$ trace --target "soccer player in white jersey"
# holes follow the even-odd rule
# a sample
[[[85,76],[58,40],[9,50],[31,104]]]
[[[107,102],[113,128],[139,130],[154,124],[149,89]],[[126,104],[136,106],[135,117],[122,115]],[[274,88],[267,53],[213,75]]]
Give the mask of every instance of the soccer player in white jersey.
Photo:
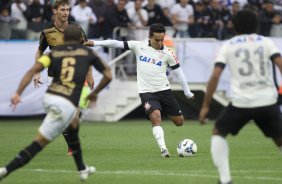
[[[148,118],[152,124],[153,134],[160,148],[162,157],[171,157],[165,143],[163,127],[161,127],[162,115],[165,114],[171,119],[176,126],[182,126],[184,121],[184,117],[178,104],[170,89],[170,85],[166,73],[168,67],[172,68],[177,74],[182,86],[185,95],[188,99],[192,99],[194,95],[190,90],[184,75],[180,67],[179,62],[173,51],[165,46],[163,44],[165,33],[165,27],[161,24],[151,24],[149,32],[149,40],[141,41],[120,41],[114,40],[94,41],[96,42],[90,41],[86,42],[85,45],[92,46],[99,46],[128,49],[134,52],[136,56],[137,66],[137,80],[138,90],[142,103],[142,105]]]
[[[231,88],[233,95],[230,103],[226,108],[219,116],[215,123],[211,140],[211,153],[213,161],[218,170],[219,176],[219,184],[228,184],[232,183],[229,165],[229,150],[226,138],[228,134],[236,135],[241,129],[245,125],[252,119],[266,137],[272,138],[275,144],[282,150],[282,122],[278,105],[277,104],[277,91],[274,84],[271,69],[271,62],[278,66],[282,74],[282,61],[280,53],[278,49],[270,39],[255,33],[258,26],[258,19],[257,15],[250,11],[246,10],[242,10],[234,16],[233,21],[234,28],[238,35],[225,42],[220,49],[215,61],[215,66],[207,86],[207,90],[200,113],[199,119],[202,124],[205,124],[205,119],[209,111],[209,105],[212,99],[213,94],[215,91],[221,74],[225,66],[228,65],[231,73]]]

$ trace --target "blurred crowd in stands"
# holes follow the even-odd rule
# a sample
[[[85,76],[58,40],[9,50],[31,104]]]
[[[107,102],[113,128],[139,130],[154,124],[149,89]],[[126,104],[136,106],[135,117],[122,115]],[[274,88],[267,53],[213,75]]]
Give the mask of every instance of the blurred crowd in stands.
[[[281,22],[282,10],[282,0],[132,0],[70,0],[71,9],[70,12],[70,20],[78,23],[84,30],[89,38],[106,39],[113,37],[113,32],[116,27],[120,27],[132,30],[143,29],[153,23],[161,23],[168,27],[171,27],[174,31],[173,37],[210,38],[215,38],[221,40],[229,38],[234,35],[231,20],[233,15],[239,10],[243,8],[247,8],[253,10],[259,15],[260,21],[260,28],[257,33],[267,36],[278,37],[282,37],[282,26]],[[0,39],[22,39],[35,40],[39,39],[40,32],[45,26],[52,23],[53,18],[51,0],[0,0]],[[117,34],[123,34],[118,32]]]

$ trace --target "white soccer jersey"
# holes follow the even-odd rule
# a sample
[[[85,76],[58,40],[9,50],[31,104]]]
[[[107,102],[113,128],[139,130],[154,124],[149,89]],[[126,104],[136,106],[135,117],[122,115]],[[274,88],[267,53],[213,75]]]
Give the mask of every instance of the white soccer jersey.
[[[277,99],[277,91],[273,82],[272,67],[270,57],[274,55],[280,53],[278,49],[270,39],[260,35],[254,34],[248,35],[242,35],[236,36],[225,42],[219,51],[215,61],[226,64],[229,66],[231,73],[231,85],[232,97],[231,101],[234,106],[239,107],[257,107],[269,105],[276,103]]]
[[[166,73],[168,66],[173,66],[179,63],[179,62],[173,51],[165,46],[164,46],[163,50],[157,50],[149,46],[148,40],[146,41],[127,41],[128,46],[130,50],[131,50],[135,53],[137,65],[137,79],[138,91],[139,93],[152,92],[156,92],[164,90],[170,89],[170,85]]]

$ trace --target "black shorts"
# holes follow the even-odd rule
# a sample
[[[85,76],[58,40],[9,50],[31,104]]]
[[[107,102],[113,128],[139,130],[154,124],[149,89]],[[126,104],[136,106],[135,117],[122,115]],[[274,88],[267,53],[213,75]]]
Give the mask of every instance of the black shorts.
[[[276,104],[273,105],[254,108],[239,108],[235,107],[230,103],[223,111],[219,116],[215,124],[216,129],[218,130],[220,134],[226,134],[231,133],[232,135],[236,135],[244,125],[248,123],[250,120],[254,120],[255,124],[258,126],[265,136],[275,138],[280,138],[282,135],[282,122],[281,113],[278,105]]]
[[[153,93],[141,93],[139,94],[143,108],[145,111],[147,117],[149,117],[149,114],[153,111],[157,109],[158,109],[161,111],[162,115],[177,116],[181,116],[182,114],[180,107],[171,91],[172,90],[166,90],[162,91]]]

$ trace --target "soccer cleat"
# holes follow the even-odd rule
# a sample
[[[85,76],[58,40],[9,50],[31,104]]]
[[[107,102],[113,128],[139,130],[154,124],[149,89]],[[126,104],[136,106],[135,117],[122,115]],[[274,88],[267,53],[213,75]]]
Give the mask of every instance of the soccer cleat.
[[[7,169],[5,167],[1,167],[0,170],[0,182],[7,174]]]
[[[83,170],[79,171],[80,180],[82,181],[87,180],[88,176],[96,172],[96,168],[93,166],[87,166],[87,164],[85,170]]]
[[[71,148],[68,148],[68,154],[66,155],[71,156],[72,156],[73,153]]]
[[[170,156],[170,154],[168,150],[167,149],[163,149],[161,152],[161,156],[165,158],[169,158]]]

